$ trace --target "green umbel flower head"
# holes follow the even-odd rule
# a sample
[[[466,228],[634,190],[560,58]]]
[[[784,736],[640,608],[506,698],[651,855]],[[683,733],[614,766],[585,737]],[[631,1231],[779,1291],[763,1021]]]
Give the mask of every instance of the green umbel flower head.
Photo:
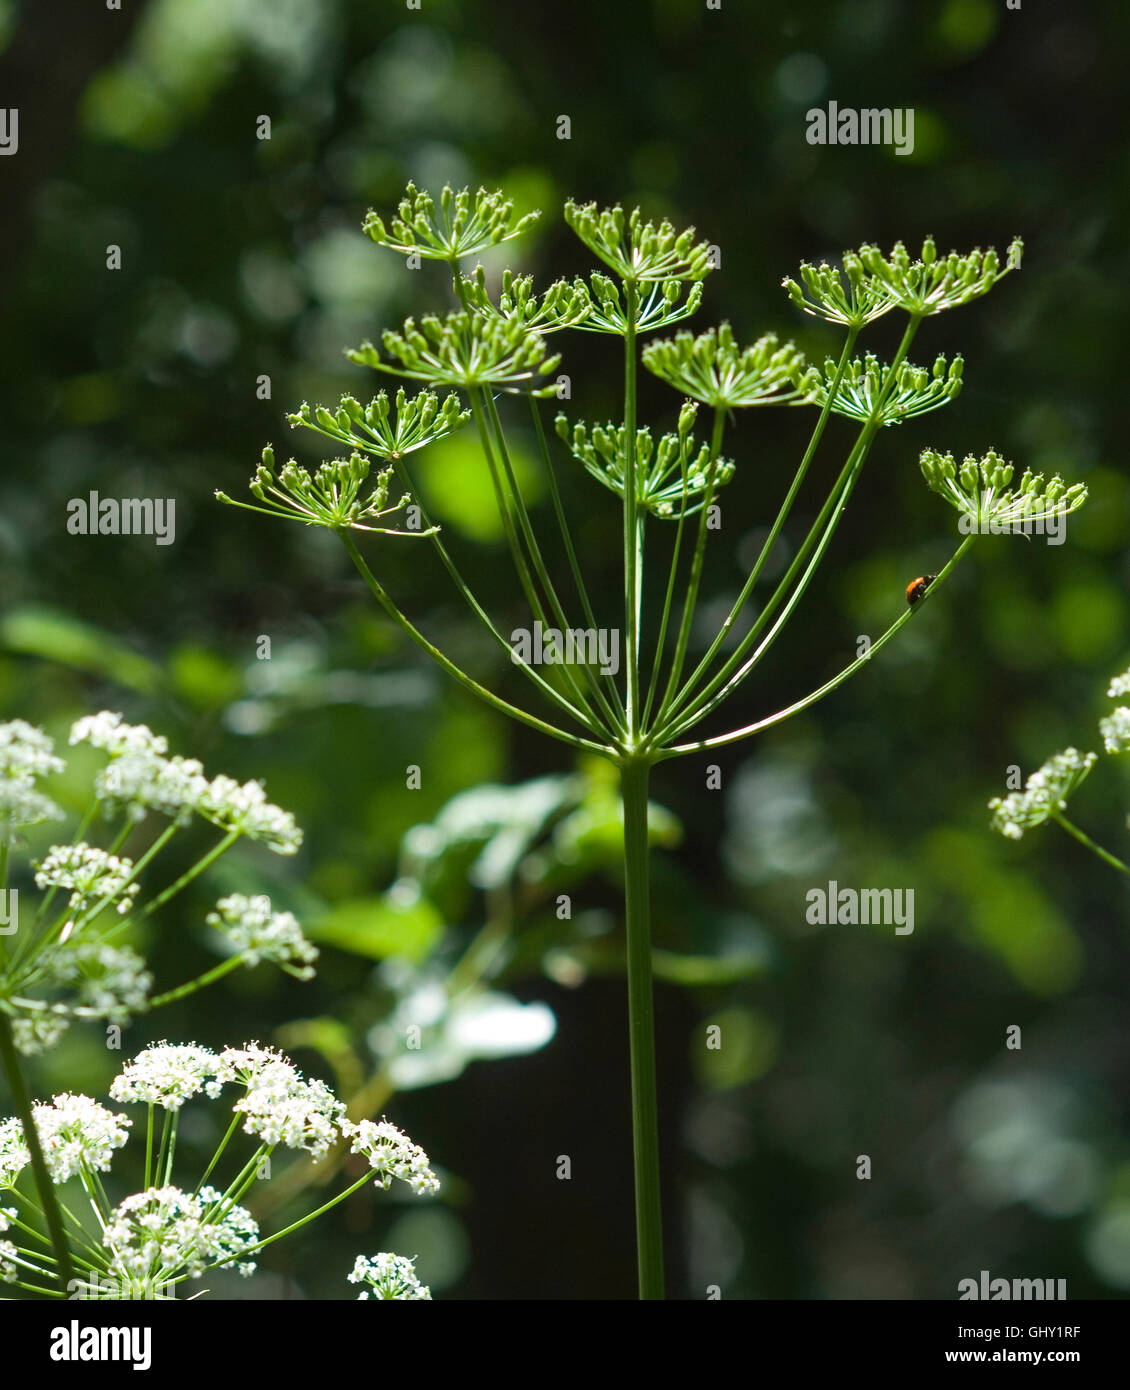
[[[719,457],[711,470],[709,444],[696,444],[692,432],[698,405],[688,401],[680,412],[677,432],[663,435],[656,443],[647,427],[636,430],[637,503],[659,518],[668,519],[693,515],[702,509],[708,487],[715,489],[730,481],[734,473],[734,463]],[[589,428],[579,422],[571,427],[564,414],[556,416],[556,430],[588,472],[610,490],[623,497],[626,466],[626,436],[624,426],[611,424]]]
[[[720,409],[785,403],[796,399],[799,393],[794,383],[804,369],[804,359],[792,343],[780,344],[776,336],[768,333],[745,350],[737,346],[728,322],[694,337],[689,331],[680,332],[672,339],[647,344],[641,356],[648,369],[689,398]]]
[[[885,388],[890,369],[872,354],[847,362],[830,408],[832,412],[864,422],[871,421],[889,426],[936,409],[954,399],[960,393],[964,359],[957,355],[949,364],[943,356],[939,356],[929,371],[906,362],[899,365],[893,385]],[[804,398],[799,404],[815,404],[823,407],[831,394],[838,369],[836,361],[828,357],[822,368],[812,367],[796,377],[797,388]]]
[[[626,217],[621,206],[598,210],[596,202],[580,205],[569,198],[564,205],[564,219],[584,244],[626,282],[640,283],[673,280],[701,281],[711,269],[708,242],[696,242],[693,226],[678,234],[669,220],[656,223],[644,220],[640,209],[636,208]]]
[[[376,243],[404,254],[416,254],[423,258],[447,261],[454,266],[460,258],[470,256],[518,236],[541,215],[537,210],[515,220],[513,203],[498,190],[489,192],[481,188],[472,196],[467,188],[457,192],[447,185],[442,191],[438,211],[431,196],[409,182],[396,216],[387,227],[375,211],[369,211],[362,225],[365,233]]]
[[[676,279],[650,282],[645,288],[636,307],[634,328],[637,333],[650,332],[678,322],[694,313],[700,304],[703,290],[701,281],[687,282]],[[625,336],[629,329],[629,320],[623,294],[617,282],[594,271],[591,276],[593,301],[589,315],[576,326],[582,330]]]
[[[442,319],[430,314],[417,323],[412,317],[405,321],[402,332],[386,330],[381,338],[385,349],[399,364],[383,360],[372,342],[364,341],[358,349],[348,350],[346,355],[357,364],[441,386],[470,388],[489,387],[508,390],[534,388],[534,395],[552,395],[555,386],[536,386],[537,381],[554,370],[561,360],[559,355],[547,356],[544,339],[517,318],[484,317],[481,313],[456,311]]]
[[[884,256],[875,245],[866,244],[857,251],[844,253],[842,273],[823,262],[818,266],[805,263],[799,268],[804,287],[788,277],[782,282],[796,304],[807,313],[857,329],[896,307],[921,318],[967,303],[984,294],[1007,273],[1021,266],[1023,243],[1018,237],[1010,244],[1003,270],[996,250],[975,250],[963,256],[955,252],[939,259],[933,238],[925,238],[920,258],[912,261],[903,243],[896,243],[889,256]]]
[[[858,253],[847,251],[842,258],[842,272],[823,261],[817,267],[804,261],[798,269],[805,288],[787,276],[782,283],[795,303],[808,314],[857,329],[883,315],[896,306],[896,299],[882,283],[866,273]]]
[[[1010,244],[1003,269],[996,249],[974,250],[963,256],[954,251],[939,259],[934,241],[929,237],[924,241],[920,259],[912,261],[902,242],[897,243],[886,258],[875,245],[864,245],[859,252],[860,260],[877,285],[886,289],[898,307],[917,316],[929,316],[970,302],[986,293],[1007,273],[1021,266],[1023,242],[1017,237]]]
[[[392,467],[381,470],[371,482],[367,493],[361,494],[370,473],[370,460],[357,452],[347,460],[340,459],[325,462],[312,474],[292,459],[276,471],[273,450],[269,447],[263,450],[262,461],[250,484],[251,493],[265,505],[261,506],[237,502],[218,490],[215,495],[220,502],[336,530],[355,529],[390,535],[433,535],[438,528],[408,531],[372,524],[393,514],[412,504],[408,493],[390,505],[388,498]]]
[[[436,394],[425,389],[410,399],[402,388],[396,392],[394,413],[383,390],[364,407],[351,396],[344,396],[334,413],[320,406],[311,408],[305,401],[299,411],[286,416],[292,427],[304,426],[354,448],[392,461],[422,448],[461,427],[470,418],[470,412],[461,409],[458,396],[452,392],[441,402]]]
[[[1067,801],[1089,773],[1097,758],[1094,752],[1081,753],[1073,747],[1056,754],[1028,778],[1023,792],[1014,792],[1003,798],[995,798],[989,802],[992,829],[1008,838],[1020,839],[1025,831],[1044,823],[1049,817],[1065,808]]]
[[[959,467],[950,453],[942,455],[932,450],[924,450],[920,457],[921,470],[930,488],[948,501],[961,515],[960,527],[965,532],[988,532],[996,534],[1065,516],[1083,504],[1087,497],[1086,485],[1079,483],[1069,486],[1056,474],[1045,482],[1043,474],[1026,469],[1017,487],[1009,489],[1014,467],[992,449],[980,460],[968,455]]]
[[[512,320],[541,335],[580,325],[591,309],[590,293],[582,278],[576,276],[572,282],[562,279],[553,283],[539,297],[533,290],[533,276],[515,275],[508,269],[503,271],[500,291],[496,303],[487,292],[485,270],[480,265],[472,277],[461,277],[460,286],[463,298],[473,311],[488,319]]]

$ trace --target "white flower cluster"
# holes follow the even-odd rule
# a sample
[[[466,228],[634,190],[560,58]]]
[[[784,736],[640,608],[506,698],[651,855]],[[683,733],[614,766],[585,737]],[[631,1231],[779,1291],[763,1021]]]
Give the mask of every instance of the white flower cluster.
[[[1092,768],[1097,758],[1095,753],[1081,753],[1073,747],[1056,754],[1028,778],[1023,792],[1014,792],[1003,798],[993,798],[989,803],[992,829],[1008,838],[1020,839],[1025,831],[1045,822],[1052,813],[1061,809]]]
[[[72,746],[83,741],[115,757],[126,755],[143,755],[164,756],[168,750],[167,740],[162,736],[156,735],[144,725],[132,726],[124,723],[120,714],[104,710],[98,714],[81,718],[72,725],[69,742]]]
[[[65,763],[53,753],[53,740],[42,730],[20,719],[0,723],[0,844],[11,844],[21,828],[47,821],[63,819],[64,813],[56,803],[35,788],[35,778],[64,770]]]
[[[35,883],[41,889],[59,887],[71,889],[70,907],[76,913],[91,907],[103,899],[112,901],[117,897],[117,911],[123,915],[130,910],[139,885],[132,880],[133,862],[127,858],[120,858],[83,842],[66,846],[54,845],[43,860],[36,865]]]
[[[82,1165],[93,1171],[109,1170],[113,1151],[125,1144],[132,1121],[127,1117],[112,1112],[85,1095],[62,1093],[54,1097],[52,1104],[36,1103],[33,1107],[33,1117],[49,1173],[55,1184],[64,1182],[79,1172]],[[18,1120],[9,1120],[0,1125],[0,1180],[10,1184],[30,1159]]]
[[[30,1156],[25,1142],[21,1124],[18,1118],[11,1118],[0,1122],[0,1187],[10,1187],[22,1171],[30,1162]]]
[[[13,1037],[17,1048],[21,1054],[30,1056],[51,1048],[58,1042],[69,1026],[69,1020],[65,1006],[52,1005],[41,1009],[28,1010],[13,1017],[12,1022]]]
[[[19,1253],[16,1247],[12,1242],[5,1240],[0,1240],[0,1280],[11,1281],[17,1278],[17,1262],[19,1258]],[[13,1208],[0,1208],[0,1235],[7,1230],[11,1219],[17,1217],[17,1211]]]
[[[153,979],[143,958],[129,946],[116,947],[104,941],[59,942],[43,949],[36,963],[37,984],[41,987],[70,991],[72,996],[66,1003],[26,999],[11,1019],[17,1048],[28,1056],[55,1045],[74,1018],[100,1018],[125,1025],[134,1014],[147,1010]]]
[[[253,781],[242,784],[222,774],[209,781],[199,760],[167,755],[167,741],[142,725],[126,725],[119,714],[107,711],[80,719],[71,728],[70,743],[87,742],[109,754],[110,762],[95,778],[95,793],[109,815],[122,813],[139,821],[152,809],[185,823],[195,812],[227,831],[236,830],[281,854],[295,854],[303,838],[292,816],[268,801],[260,783]]]
[[[222,1206],[222,1194],[207,1186],[193,1196],[172,1185],[137,1193],[123,1200],[111,1215],[103,1230],[103,1243],[111,1255],[109,1273],[122,1278],[158,1282],[180,1274],[197,1277],[213,1264],[227,1269],[236,1264],[242,1252],[259,1240],[257,1223],[242,1206]],[[240,1273],[247,1275],[255,1270],[253,1260],[239,1264]]]
[[[262,784],[252,780],[241,785],[232,778],[220,775],[210,782],[198,808],[203,815],[225,830],[238,830],[252,839],[261,841],[276,853],[294,854],[301,843],[302,836],[291,814],[268,802]]]
[[[1099,725],[1100,731],[1103,737],[1106,752],[1116,754],[1130,751],[1130,708],[1120,706],[1114,710],[1112,714],[1101,719]]]
[[[214,1099],[219,1096],[222,1084],[216,1077],[220,1059],[210,1050],[193,1044],[177,1045],[161,1042],[140,1052],[114,1080],[110,1087],[110,1097],[120,1102],[158,1105],[169,1111],[178,1110],[186,1100],[202,1092]]]
[[[337,1126],[346,1108],[322,1081],[305,1079],[291,1067],[292,1076],[279,1072],[260,1079],[232,1106],[235,1112],[244,1115],[244,1132],[257,1136],[266,1144],[305,1150],[317,1158],[323,1156],[338,1138]]]
[[[1130,670],[1112,678],[1107,691],[1108,698],[1116,698],[1130,694]]]
[[[357,1256],[352,1272],[347,1276],[350,1283],[366,1285],[358,1296],[358,1301],[372,1299],[395,1300],[431,1300],[430,1289],[418,1281],[412,1259],[384,1252],[373,1257]]]
[[[365,1155],[376,1174],[376,1185],[389,1189],[393,1177],[406,1182],[417,1195],[429,1195],[439,1190],[439,1180],[431,1168],[427,1154],[394,1125],[386,1121],[377,1123],[367,1119],[356,1123],[345,1119],[341,1124],[342,1133],[351,1140],[351,1153]]]
[[[270,898],[264,894],[250,897],[240,894],[232,894],[216,903],[216,910],[206,917],[207,923],[224,934],[250,967],[262,961],[272,961],[297,978],[305,980],[314,977],[315,971],[312,962],[316,960],[319,953],[316,947],[306,939],[296,918],[290,912],[273,912]]]

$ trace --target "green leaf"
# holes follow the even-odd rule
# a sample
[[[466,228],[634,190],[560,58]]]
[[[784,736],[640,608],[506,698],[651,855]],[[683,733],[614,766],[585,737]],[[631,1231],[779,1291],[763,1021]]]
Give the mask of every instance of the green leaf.
[[[33,656],[110,679],[119,685],[143,693],[152,693],[160,687],[162,677],[159,667],[104,630],[76,619],[61,611],[38,605],[28,605],[10,612],[0,620],[0,645],[10,651]]]
[[[398,956],[418,963],[426,957],[442,932],[443,922],[438,910],[427,899],[421,898],[408,905],[401,904],[386,896],[372,896],[348,900],[336,906],[323,916],[306,923],[306,935],[316,942],[372,959]]]

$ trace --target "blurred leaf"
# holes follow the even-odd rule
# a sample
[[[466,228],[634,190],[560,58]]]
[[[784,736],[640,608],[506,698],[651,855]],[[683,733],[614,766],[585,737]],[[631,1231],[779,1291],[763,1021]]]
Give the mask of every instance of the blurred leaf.
[[[397,956],[416,962],[424,959],[440,936],[444,925],[439,912],[427,899],[421,898],[410,904],[401,904],[388,895],[358,898],[339,904],[325,915],[307,922],[306,933],[315,942],[373,959]]]
[[[104,630],[79,620],[59,610],[40,605],[29,605],[12,611],[0,620],[0,645],[11,651],[34,656],[103,677],[137,692],[152,693],[161,686],[162,676],[159,667]]]
[[[692,1063],[701,1083],[715,1090],[729,1089],[752,1082],[763,1076],[773,1067],[778,1051],[779,1031],[776,1025],[759,1011],[731,1007],[703,1019],[692,1039]]]
[[[193,645],[185,644],[175,648],[169,659],[169,672],[175,691],[200,709],[220,708],[239,694],[243,684],[240,672],[224,657],[208,649]]]

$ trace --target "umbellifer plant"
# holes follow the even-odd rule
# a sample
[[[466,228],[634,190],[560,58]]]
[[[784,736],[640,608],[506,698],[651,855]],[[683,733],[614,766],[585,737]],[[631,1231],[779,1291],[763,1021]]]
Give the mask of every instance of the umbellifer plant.
[[[749,724],[702,738],[693,734],[753,672],[795,612],[826,553],[878,430],[943,406],[961,390],[961,358],[916,368],[906,356],[924,319],[982,296],[1021,261],[1021,242],[1013,241],[1003,263],[993,250],[939,256],[930,238],[916,260],[899,243],[888,257],[871,244],[844,255],[841,267],[807,264],[785,286],[799,308],[845,330],[840,358],[810,367],[796,348],[769,333],[748,347],[737,344],[728,325],[640,345],[643,338],[694,313],[713,262],[708,244],[635,211],[566,202],[564,219],[605,269],[536,292],[530,278],[506,271],[493,289],[474,257],[520,234],[537,213],[519,218],[502,192],[444,190],[438,202],[410,184],[393,220],[368,213],[363,231],[381,247],[449,267],[455,304],[444,316],[430,314],[346,353],[354,363],[423,384],[416,395],[379,393],[366,406],[348,395],[333,409],[303,405],[289,423],[318,431],[349,452],[310,473],[293,461],[278,468],[269,448],[250,486],[256,502],[237,505],[335,530],[365,583],[391,620],[459,683],[495,709],[572,747],[602,754],[619,768],[623,797],[626,943],[639,1285],[641,1298],[664,1296],[650,950],[648,788],[656,763],[733,744],[780,723],[832,692],[870,659],[862,656],[809,694]],[[540,402],[558,391],[546,335],[566,329],[617,336],[623,343],[623,417],[592,427],[557,416],[555,429],[569,455],[621,502],[624,612],[615,629],[600,629],[568,523]],[[727,425],[738,410],[784,404],[816,408],[815,426],[747,579],[713,639],[696,661],[690,651],[709,534],[718,515],[717,496],[739,465],[722,454]],[[470,589],[436,526],[412,496],[407,456],[472,420],[481,445],[485,485],[493,489],[510,553],[541,645],[508,640]],[[367,535],[427,537],[475,618],[555,713],[554,721],[507,701],[465,672],[413,625],[373,572],[359,544]],[[1081,504],[1084,490],[1029,474],[1011,490],[1011,468],[994,454],[956,466],[951,457],[927,452],[921,462],[928,484],[960,511],[964,536],[945,568],[907,597],[932,595],[979,533],[997,519],[1031,521]],[[783,576],[748,618],[748,608],[834,412],[859,422],[858,435]],[[543,547],[516,476],[499,399],[526,396],[560,540],[559,564]],[[656,435],[636,418],[639,363],[682,396],[671,430]],[[862,328],[893,310],[906,315],[905,330],[891,362],[853,355]],[[647,555],[660,534],[664,578],[653,610],[645,606]],[[623,662],[601,661],[601,631],[623,636]],[[913,604],[870,647],[875,655],[917,611]],[[705,442],[694,435],[702,409],[710,416]]]

